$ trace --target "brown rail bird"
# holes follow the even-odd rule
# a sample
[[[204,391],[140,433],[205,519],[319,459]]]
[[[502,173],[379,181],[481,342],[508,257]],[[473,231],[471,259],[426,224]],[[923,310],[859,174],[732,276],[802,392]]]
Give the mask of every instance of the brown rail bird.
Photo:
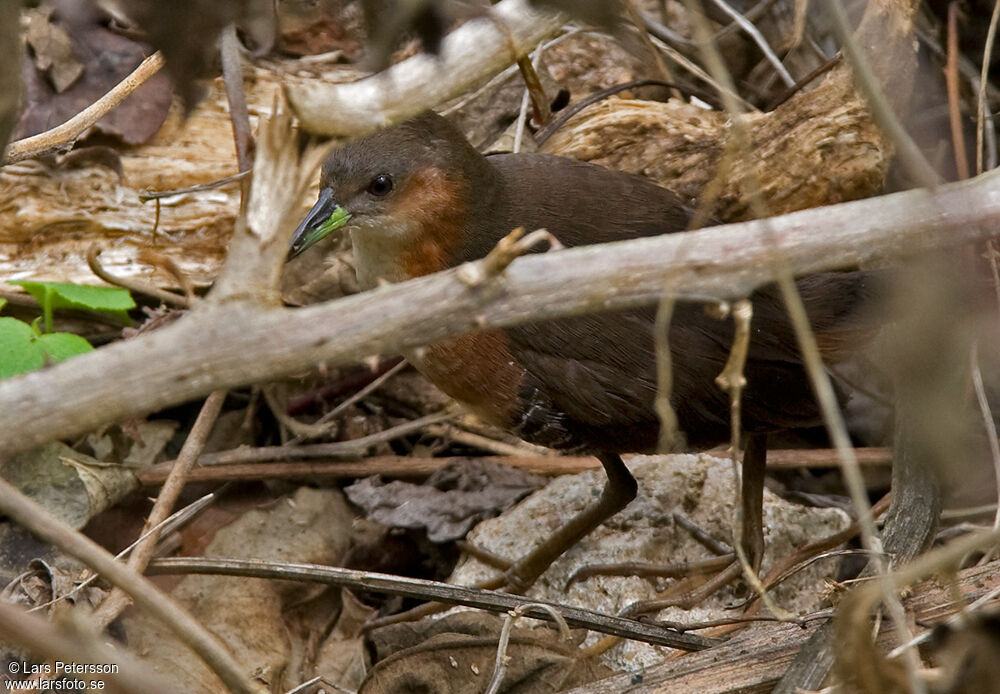
[[[692,213],[679,196],[642,178],[561,157],[539,154],[481,155],[445,118],[429,113],[349,143],[332,152],[322,169],[320,198],[294,235],[290,256],[296,255],[339,227],[350,233],[359,281],[368,288],[380,281],[401,282],[486,256],[513,228],[548,229],[565,247],[610,242],[685,230]],[[431,381],[482,418],[534,443],[559,449],[587,450],[599,457],[609,479],[600,499],[506,572],[507,581],[515,591],[531,584],[564,550],[629,503],[636,495],[636,482],[618,454],[656,449],[660,423],[653,406],[657,391],[654,336],[655,308],[613,311],[477,332],[431,344],[406,356]],[[744,546],[755,565],[762,552],[761,508],[767,433],[817,425],[820,415],[777,289],[771,285],[753,293],[752,337],[745,369],[747,384],[742,401],[743,426],[748,440],[743,462]],[[674,375],[670,398],[680,430],[691,447],[712,445],[729,440],[729,397],[714,383],[728,357],[733,335],[732,323],[709,316],[698,303],[677,304],[668,333]],[[797,281],[824,356],[834,359],[851,344],[872,290],[862,272],[814,274]]]

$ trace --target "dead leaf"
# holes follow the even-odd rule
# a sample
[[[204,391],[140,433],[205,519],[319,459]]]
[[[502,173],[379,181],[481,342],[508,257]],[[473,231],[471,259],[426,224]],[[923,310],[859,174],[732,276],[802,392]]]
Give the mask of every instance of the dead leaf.
[[[413,624],[402,624],[384,628],[373,634],[377,654],[384,658],[378,661],[359,690],[359,694],[375,694],[418,691],[428,694],[456,694],[483,691],[492,676],[503,619],[496,615],[477,612],[459,612],[440,618],[429,618]],[[575,631],[571,642],[563,642],[556,631],[521,628],[515,625],[506,652],[510,660],[500,691],[524,694],[540,694],[560,691],[608,676],[611,672],[591,658],[583,658],[577,646],[586,632]]]
[[[375,609],[366,605],[359,600],[349,590],[343,589],[341,593],[341,613],[333,630],[323,642],[316,658],[315,674],[323,677],[325,681],[353,691],[361,685],[369,669],[369,658],[361,628],[376,613]]]
[[[424,484],[420,485],[399,481],[384,483],[378,478],[366,478],[344,489],[350,501],[366,511],[367,515],[386,525],[411,529],[426,529],[428,537],[433,542],[443,543],[463,537],[473,525],[481,520],[496,516],[545,483],[539,476],[496,463],[480,461],[473,458],[451,464],[430,476]]]
[[[108,18],[80,0],[64,0],[57,11],[31,15],[29,23],[29,44],[34,52],[34,61],[26,60],[22,71],[26,90],[25,105],[15,132],[16,139],[43,132],[64,122],[95,102],[131,72],[153,50],[107,28]],[[168,77],[161,72],[152,77],[95,125],[98,131],[118,137],[128,144],[143,143],[156,133],[165,120],[172,101],[172,92]],[[58,38],[64,35],[69,43],[65,48]],[[30,43],[32,35],[38,43]],[[47,52],[40,55],[39,48]]]
[[[185,576],[171,593],[191,610],[203,624],[223,640],[252,674],[282,692],[312,676],[311,660],[302,656],[309,643],[319,639],[315,632],[335,620],[341,609],[338,594],[315,587],[311,591],[298,582],[245,579],[216,576]],[[206,550],[206,555],[306,563],[337,564],[346,551],[353,517],[339,491],[302,488],[292,496],[278,501],[265,508],[251,510],[217,533]],[[178,692],[216,692],[221,685],[207,667],[158,622],[141,615],[127,617],[125,623],[129,645],[160,670],[174,674]],[[305,595],[308,609],[299,609]]]
[[[65,29],[52,21],[52,7],[43,5],[37,9],[25,12],[25,40],[31,51],[35,67],[41,72],[45,73],[57,93],[61,93],[71,86],[83,73],[84,67],[73,55],[70,37]]]

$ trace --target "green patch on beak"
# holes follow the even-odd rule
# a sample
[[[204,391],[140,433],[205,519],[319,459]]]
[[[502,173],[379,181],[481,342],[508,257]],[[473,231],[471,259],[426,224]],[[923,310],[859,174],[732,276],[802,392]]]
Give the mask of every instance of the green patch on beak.
[[[321,191],[318,201],[297,228],[292,238],[287,258],[290,260],[345,225],[351,217],[350,213],[333,200],[332,190],[328,188]]]

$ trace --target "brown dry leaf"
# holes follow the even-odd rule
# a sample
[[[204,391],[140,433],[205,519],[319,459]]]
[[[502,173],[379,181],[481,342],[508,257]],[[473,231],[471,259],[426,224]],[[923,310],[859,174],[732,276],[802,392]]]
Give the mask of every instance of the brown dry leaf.
[[[361,631],[362,626],[377,613],[375,609],[366,605],[359,600],[349,590],[343,589],[341,593],[342,610],[335,626],[330,634],[323,642],[317,655],[315,665],[315,674],[323,677],[326,682],[332,683],[349,690],[357,690],[363,681],[369,668],[369,658]]]
[[[84,71],[84,66],[74,57],[71,45],[71,40],[65,29],[52,21],[52,7],[43,5],[37,9],[25,12],[25,40],[31,51],[35,68],[46,75],[57,93],[61,93],[71,86]]]
[[[399,481],[384,483],[378,477],[366,478],[344,489],[350,501],[366,511],[367,515],[386,525],[411,529],[426,529],[428,537],[432,542],[443,543],[463,537],[476,522],[495,516],[545,484],[539,476],[496,463],[480,461],[473,458],[453,463],[432,474],[424,484],[420,485]]]
[[[279,6],[278,24],[279,28],[279,46],[286,53],[299,56],[319,54],[340,51],[346,59],[353,61],[360,58],[364,37],[356,4],[340,0],[282,0]]]
[[[104,462],[78,452],[61,443],[57,442],[8,459],[3,465],[2,473],[5,478],[52,513],[77,529],[82,528],[91,518],[123,499],[138,487],[138,481],[129,469],[123,466]]]
[[[242,579],[213,576],[186,576],[176,587],[172,594],[224,642],[246,666],[247,672],[270,684],[279,692],[313,676],[300,655],[309,647],[302,639],[315,640],[314,627],[330,623],[340,611],[340,600],[330,591],[304,591],[301,583]],[[218,532],[206,551],[206,555],[306,563],[337,564],[346,551],[353,517],[339,491],[302,488],[291,497],[283,498],[267,508],[250,511]],[[222,692],[222,685],[204,664],[159,623],[140,614],[125,619],[128,643],[159,671],[170,674],[180,692]],[[294,610],[290,616],[288,606],[303,603],[303,593],[310,597],[308,610]],[[303,626],[294,622],[295,616],[307,623]]]
[[[413,624],[403,624],[384,628],[373,634],[377,653],[387,655],[376,664],[358,694],[375,694],[419,691],[428,694],[457,694],[484,690],[493,673],[502,619],[495,615],[476,612],[461,612],[439,619],[429,618]],[[507,653],[511,660],[499,692],[517,692],[521,694],[540,694],[560,691],[606,677],[610,672],[594,660],[581,657],[576,645],[585,633],[574,631],[574,642],[561,641],[556,631],[522,629],[514,626]]]
[[[126,76],[152,51],[148,48],[106,28],[107,18],[79,0],[64,0],[57,11],[40,11],[29,16],[28,42],[34,54],[34,61],[25,60],[23,75],[26,88],[25,106],[15,133],[16,138],[31,136],[63,123],[101,97]],[[119,137],[128,144],[144,143],[157,132],[165,121],[173,97],[169,80],[162,72],[151,78],[94,126],[98,131]],[[62,57],[58,36],[66,36],[69,43],[64,49],[70,53]],[[39,54],[40,49],[48,52]]]

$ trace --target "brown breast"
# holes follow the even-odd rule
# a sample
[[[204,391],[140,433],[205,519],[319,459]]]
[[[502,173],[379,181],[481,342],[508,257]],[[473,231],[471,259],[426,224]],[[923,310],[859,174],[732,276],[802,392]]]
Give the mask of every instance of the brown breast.
[[[522,408],[519,398],[519,391],[526,372],[512,357],[507,338],[501,331],[483,331],[433,343],[407,354],[407,359],[434,384],[488,422],[507,429],[518,421]]]

